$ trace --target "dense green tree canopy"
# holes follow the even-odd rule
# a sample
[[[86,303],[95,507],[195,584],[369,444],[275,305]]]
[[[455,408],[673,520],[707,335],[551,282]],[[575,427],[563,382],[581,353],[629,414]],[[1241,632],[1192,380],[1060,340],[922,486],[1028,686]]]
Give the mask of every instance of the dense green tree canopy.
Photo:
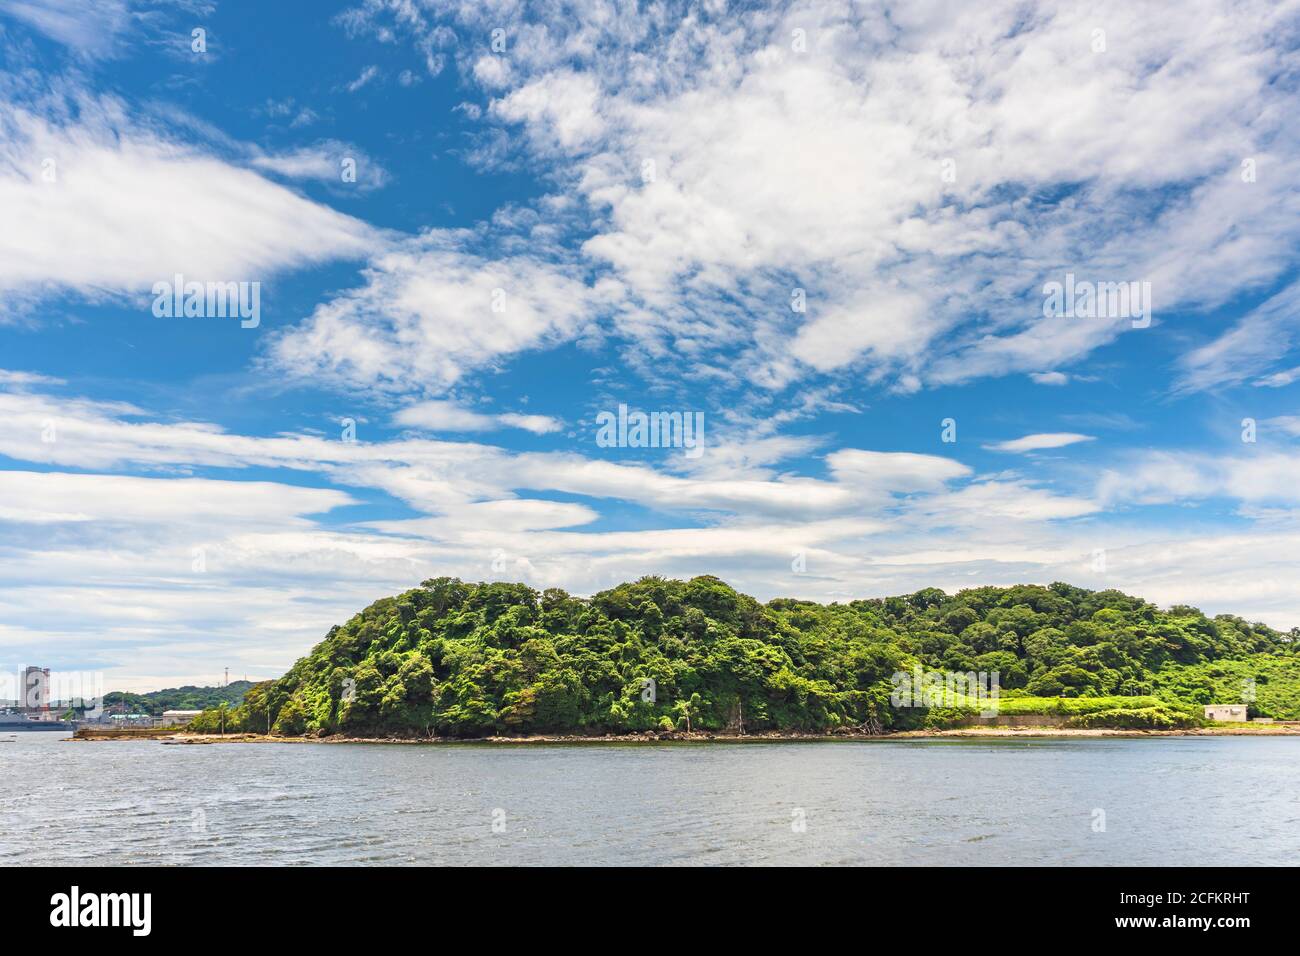
[[[1284,633],[1225,614],[1212,619],[1187,606],[1164,610],[1114,590],[1093,592],[1067,585],[973,588],[951,596],[933,587],[911,595],[827,605],[785,598],[762,604],[710,575],[683,581],[649,577],[582,599],[511,583],[470,584],[444,577],[375,603],[329,634],[282,678],[254,686],[226,717],[228,729],[264,732],[473,736],[533,733],[605,734],[667,729],[828,731],[861,725],[895,728],[919,725],[925,712],[891,706],[892,676],[914,668],[998,672],[1004,697],[1135,698],[1152,695],[1177,706],[1239,699],[1248,680],[1260,689],[1254,712],[1300,719],[1300,666],[1295,631]],[[196,720],[195,729],[214,729],[215,711]]]

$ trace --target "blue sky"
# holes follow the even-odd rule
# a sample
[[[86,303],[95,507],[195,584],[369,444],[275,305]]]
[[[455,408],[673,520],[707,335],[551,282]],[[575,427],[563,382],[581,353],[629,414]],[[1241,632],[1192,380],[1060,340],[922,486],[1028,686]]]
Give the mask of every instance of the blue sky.
[[[646,574],[717,574],[751,594],[833,600],[939,588],[1061,580],[1298,626],[1300,375],[1296,299],[1300,220],[1295,115],[1296,11],[1277,4],[1192,2],[1175,17],[1111,2],[1064,10],[1032,4],[612,4],[373,0],[301,3],[0,0],[0,656],[7,671],[28,663],[105,673],[109,685],[136,688],[279,674],[329,628],[372,600],[436,575],[512,580],[584,594]],[[704,414],[705,449],[602,447],[595,417],[618,408]],[[155,317],[153,287],[181,273],[187,281],[259,284],[257,327],[226,317]],[[1067,278],[1150,291],[1146,314],[1046,315],[1044,286]]]

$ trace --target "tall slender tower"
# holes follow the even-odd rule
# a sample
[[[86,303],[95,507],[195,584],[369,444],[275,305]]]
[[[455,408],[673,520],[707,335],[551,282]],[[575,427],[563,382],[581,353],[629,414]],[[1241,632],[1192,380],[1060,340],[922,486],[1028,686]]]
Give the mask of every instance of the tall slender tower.
[[[27,712],[42,711],[48,711],[50,702],[50,672],[48,668],[29,666],[23,672],[22,691],[18,709]]]

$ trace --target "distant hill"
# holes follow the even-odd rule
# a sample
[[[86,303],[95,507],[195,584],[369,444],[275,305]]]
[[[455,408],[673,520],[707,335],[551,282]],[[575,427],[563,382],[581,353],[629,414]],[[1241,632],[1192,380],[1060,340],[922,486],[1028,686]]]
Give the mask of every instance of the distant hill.
[[[116,704],[125,704],[129,713],[146,713],[156,716],[160,715],[166,710],[180,709],[187,710],[200,710],[217,707],[224,702],[233,707],[241,703],[247,690],[254,685],[252,681],[240,680],[231,682],[223,687],[190,685],[139,694],[115,691],[105,694],[104,707],[110,707]]]

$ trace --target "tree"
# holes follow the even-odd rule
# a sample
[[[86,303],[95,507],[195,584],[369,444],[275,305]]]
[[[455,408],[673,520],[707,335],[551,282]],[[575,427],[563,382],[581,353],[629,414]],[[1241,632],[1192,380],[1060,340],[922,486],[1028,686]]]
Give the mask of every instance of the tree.
[[[701,704],[700,694],[696,693],[686,700],[678,700],[673,706],[673,712],[679,715],[679,720],[684,721],[685,730],[688,735],[692,733],[691,718],[692,711],[696,710]]]

